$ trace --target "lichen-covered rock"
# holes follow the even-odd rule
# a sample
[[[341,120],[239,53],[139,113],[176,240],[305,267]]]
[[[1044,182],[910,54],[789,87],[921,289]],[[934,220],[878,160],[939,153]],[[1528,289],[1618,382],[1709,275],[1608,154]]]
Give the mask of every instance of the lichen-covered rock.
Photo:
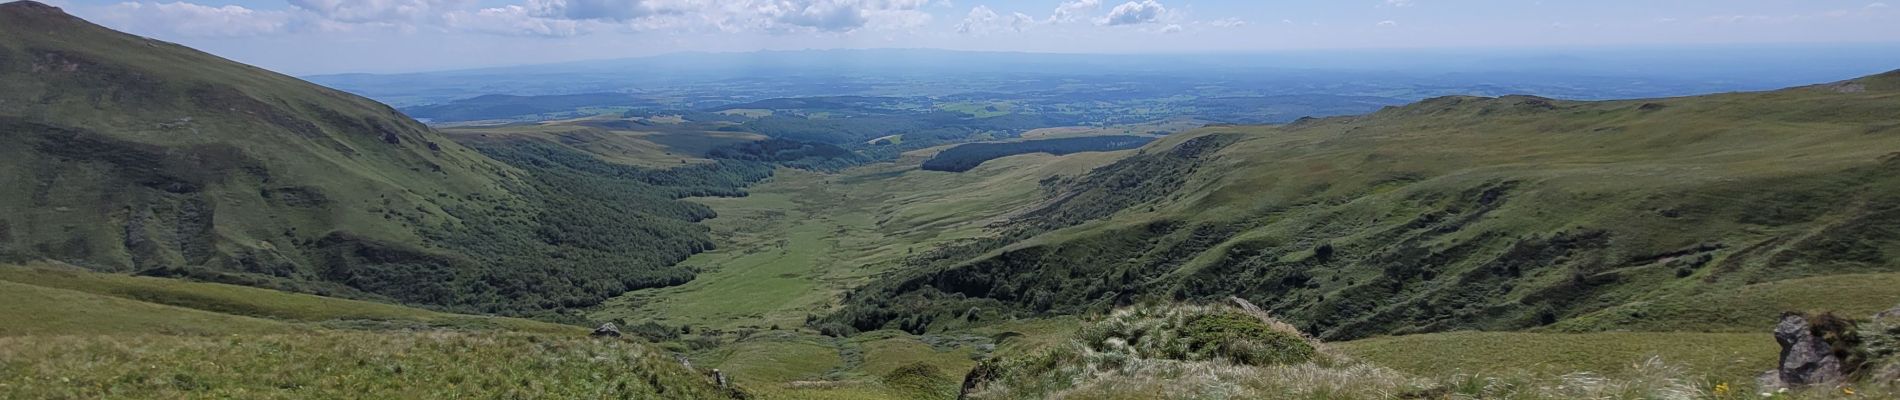
[[[1814,334],[1814,326],[1806,316],[1796,313],[1784,314],[1775,330],[1775,338],[1781,347],[1780,362],[1774,373],[1773,382],[1764,377],[1764,384],[1781,387],[1797,387],[1838,381],[1844,377],[1841,360],[1835,357],[1833,348],[1822,338]]]

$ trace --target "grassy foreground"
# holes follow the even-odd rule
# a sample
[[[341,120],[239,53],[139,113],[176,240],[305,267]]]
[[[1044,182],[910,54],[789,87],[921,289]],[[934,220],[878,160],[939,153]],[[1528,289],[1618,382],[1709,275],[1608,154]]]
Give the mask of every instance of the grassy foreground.
[[[632,342],[524,334],[466,333],[379,333],[330,331],[298,334],[228,336],[167,336],[161,335],[0,337],[0,398],[41,399],[154,398],[586,398],[590,399],[705,398],[731,397],[703,377],[683,369],[671,358]]]
[[[974,399],[1239,399],[1790,399],[1895,398],[1900,387],[1882,379],[1790,391],[1760,389],[1751,377],[1774,364],[1776,347],[1768,334],[1640,333],[1549,334],[1545,333],[1443,333],[1324,344],[1256,310],[1232,307],[1167,305],[1124,308],[1085,326],[1064,343],[1032,352],[1007,355],[984,362],[971,373],[978,385],[969,394]]]
[[[0,268],[0,339],[0,399],[197,398],[731,398],[698,371],[682,367],[674,357],[633,341],[588,338],[584,328],[517,319],[453,314],[371,302],[338,299],[239,286],[98,273],[52,264]]]

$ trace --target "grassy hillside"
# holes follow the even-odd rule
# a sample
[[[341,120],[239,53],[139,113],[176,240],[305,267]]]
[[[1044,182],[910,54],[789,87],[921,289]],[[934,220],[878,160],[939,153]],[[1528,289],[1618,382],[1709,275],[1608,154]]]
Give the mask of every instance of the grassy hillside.
[[[576,335],[586,333],[581,327],[510,318],[460,315],[373,302],[334,298],[233,285],[92,272],[69,266],[38,263],[27,266],[0,266],[0,283],[38,293],[91,303],[99,307],[39,298],[31,300],[40,306],[17,306],[3,313],[22,322],[14,327],[47,333],[62,333],[67,328],[85,328],[71,333],[140,333],[138,321],[166,321],[158,326],[177,326],[185,332],[194,332],[243,333],[265,321],[304,326],[352,329],[427,329],[494,330]],[[58,324],[31,321],[43,319],[72,321]],[[32,296],[11,293],[23,299]],[[158,329],[155,333],[170,333],[165,329]]]
[[[335,237],[365,243],[415,244],[418,240],[406,224],[441,223],[448,219],[433,198],[440,194],[512,197],[500,187],[518,174],[444,139],[386,106],[176,45],[110,31],[35,2],[13,2],[0,9],[0,124],[5,124],[5,169],[0,178],[10,189],[0,193],[0,205],[8,210],[0,223],[0,253],[10,258],[55,257],[100,270],[131,271],[203,265],[219,270],[289,278],[316,275],[317,255],[299,251],[307,243]]]
[[[0,313],[0,336],[59,334],[92,334],[138,332],[186,335],[280,333],[297,330],[291,325],[281,322],[144,302],[84,292],[4,281],[0,281],[0,299],[17,311]]]
[[[587,338],[588,329],[517,319],[449,314],[378,303],[338,299],[239,286],[91,272],[71,266],[38,264],[31,266],[0,266],[0,341],[0,398],[70,399],[93,398],[320,398],[353,397],[436,398],[731,398],[734,392],[718,388],[703,373],[682,367],[673,356],[627,340]]]
[[[1002,240],[952,250],[957,256],[912,263],[909,275],[853,292],[845,308],[817,322],[845,324],[861,330],[899,328],[917,332],[951,329],[999,317],[1097,312],[1144,299],[1213,299],[1239,294],[1325,339],[1466,329],[1513,330],[1542,328],[1584,331],[1636,328],[1671,329],[1667,318],[1649,318],[1644,312],[1694,312],[1698,306],[1662,307],[1692,299],[1752,302],[1752,298],[1724,295],[1737,290],[1773,290],[1775,282],[1850,274],[1887,274],[1900,269],[1900,234],[1890,228],[1900,215],[1900,139],[1900,76],[1899,72],[1844,82],[1776,91],[1633,101],[1575,102],[1520,96],[1496,98],[1446,97],[1357,117],[1311,119],[1277,127],[1215,127],[1163,139],[1128,158],[1080,177],[1050,182],[1054,192],[1041,206],[1012,219]],[[1812,309],[1863,303],[1856,296],[1889,296],[1893,291],[1840,279],[1789,284],[1781,298],[1744,307]],[[1758,330],[1765,315],[1700,318],[1694,330]],[[1848,284],[1839,290],[1807,284]]]
[[[566,310],[588,306],[625,291],[682,283],[694,273],[673,264],[713,245],[705,230],[693,223],[713,215],[704,207],[675,200],[682,197],[743,194],[736,188],[770,174],[769,167],[747,163],[697,164],[661,169],[600,159],[609,150],[634,158],[632,144],[663,143],[666,148],[693,148],[749,138],[630,138],[601,149],[538,141],[465,147],[379,103],[165,42],[114,32],[36,2],[0,4],[0,133],[0,234],[0,262],[52,259],[100,271],[189,278],[348,297],[426,305],[461,311],[573,318]]]

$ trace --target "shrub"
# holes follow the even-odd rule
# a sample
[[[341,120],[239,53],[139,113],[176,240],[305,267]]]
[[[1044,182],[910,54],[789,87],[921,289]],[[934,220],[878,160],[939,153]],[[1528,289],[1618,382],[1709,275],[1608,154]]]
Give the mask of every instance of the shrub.
[[[623,330],[653,342],[663,342],[678,339],[681,334],[679,329],[663,325],[653,321],[647,321],[642,323],[634,325],[623,325]]]
[[[1269,317],[1235,308],[1220,306],[1177,306],[1154,308],[1140,307],[1116,311],[1104,320],[1084,328],[1080,335],[1091,352],[1128,353],[1136,357],[1189,361],[1223,359],[1240,364],[1258,366],[1307,362],[1317,354],[1315,345],[1294,328]]]
[[[1189,359],[1225,358],[1241,364],[1258,366],[1263,365],[1288,364],[1309,361],[1314,355],[1314,347],[1296,334],[1275,330],[1261,320],[1251,315],[1234,312],[1226,312],[1190,317],[1184,327],[1185,342]]]

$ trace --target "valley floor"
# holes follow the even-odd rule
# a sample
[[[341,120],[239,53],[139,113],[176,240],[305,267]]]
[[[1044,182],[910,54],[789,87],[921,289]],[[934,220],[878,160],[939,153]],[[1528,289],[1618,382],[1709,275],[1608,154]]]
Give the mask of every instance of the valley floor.
[[[1016,156],[993,161],[965,174],[916,170],[916,155],[905,162],[878,164],[832,174],[781,168],[772,179],[749,189],[749,197],[694,199],[715,209],[721,216],[705,222],[719,240],[720,249],[691,257],[684,264],[703,272],[687,285],[633,292],[612,300],[589,316],[596,320],[655,321],[667,324],[722,328],[786,328],[804,325],[806,315],[827,311],[844,291],[896,268],[903,258],[952,242],[985,235],[985,227],[1012,211],[1042,200],[1038,180],[1052,175],[1076,175],[1112,161],[1125,152],[1079,154],[1061,157],[1040,154]]]

